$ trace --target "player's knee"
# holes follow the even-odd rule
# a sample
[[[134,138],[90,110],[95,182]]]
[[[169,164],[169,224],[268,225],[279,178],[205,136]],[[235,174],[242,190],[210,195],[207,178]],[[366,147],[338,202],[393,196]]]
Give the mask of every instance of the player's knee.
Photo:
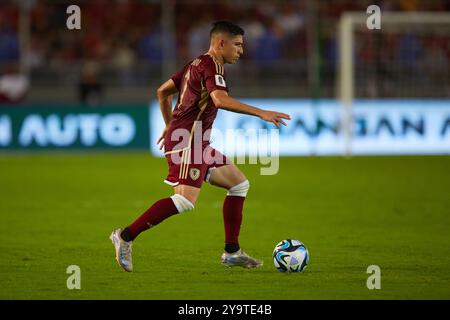
[[[189,211],[194,209],[194,204],[183,196],[179,194],[174,194],[171,198],[179,213],[186,212],[184,211]]]
[[[250,184],[248,180],[246,178],[246,180],[234,186],[229,189],[227,195],[233,196],[246,197],[247,194],[250,187]]]

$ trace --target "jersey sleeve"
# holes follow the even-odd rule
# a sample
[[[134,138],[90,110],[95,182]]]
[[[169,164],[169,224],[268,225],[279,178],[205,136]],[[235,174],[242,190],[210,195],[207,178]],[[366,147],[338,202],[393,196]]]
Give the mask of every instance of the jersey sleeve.
[[[228,88],[225,79],[223,66],[213,61],[209,61],[204,64],[203,73],[203,82],[209,94],[215,90],[224,90],[228,92]]]
[[[180,91],[180,88],[184,73],[184,72],[186,68],[183,68],[172,76],[171,78],[173,81],[178,91]]]

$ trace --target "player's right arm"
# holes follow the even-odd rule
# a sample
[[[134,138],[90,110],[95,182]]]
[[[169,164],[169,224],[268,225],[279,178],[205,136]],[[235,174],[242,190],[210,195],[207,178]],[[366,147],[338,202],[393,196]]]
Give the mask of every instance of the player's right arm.
[[[160,149],[162,149],[164,142],[164,137],[169,127],[169,125],[172,115],[172,95],[178,92],[178,90],[175,82],[172,78],[163,83],[157,90],[157,97],[160,105],[160,109],[166,126],[156,143],[160,145]]]
[[[170,122],[172,114],[172,95],[178,92],[178,91],[174,81],[171,78],[164,83],[157,89],[157,97],[159,102],[162,115],[166,125],[167,126]]]
[[[157,141],[157,143],[160,147],[161,150],[164,145],[164,137],[169,128],[169,126],[172,116],[172,95],[180,91],[180,88],[182,80],[186,67],[176,73],[168,80],[161,85],[157,90],[157,97],[160,105],[160,109],[166,126],[161,135]]]
[[[228,94],[225,90],[215,90],[211,92],[211,97],[216,107],[233,112],[246,114],[256,116],[266,121],[274,123],[277,128],[280,128],[280,123],[286,126],[286,123],[282,120],[285,119],[290,120],[290,116],[288,114],[272,111],[265,110],[243,103],[238,100],[231,97]]]

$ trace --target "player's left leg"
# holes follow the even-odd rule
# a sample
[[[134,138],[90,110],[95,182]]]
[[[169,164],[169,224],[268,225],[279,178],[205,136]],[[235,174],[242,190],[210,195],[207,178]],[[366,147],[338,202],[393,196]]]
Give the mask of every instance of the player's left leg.
[[[238,238],[242,221],[242,214],[244,202],[250,185],[244,174],[233,164],[226,165],[212,169],[206,180],[211,184],[228,190],[227,195],[224,201],[223,210],[223,214],[225,230],[225,252],[222,256],[222,263],[227,266],[240,266],[249,268],[260,267],[263,263],[261,260],[255,259],[247,255],[244,251],[240,249]]]

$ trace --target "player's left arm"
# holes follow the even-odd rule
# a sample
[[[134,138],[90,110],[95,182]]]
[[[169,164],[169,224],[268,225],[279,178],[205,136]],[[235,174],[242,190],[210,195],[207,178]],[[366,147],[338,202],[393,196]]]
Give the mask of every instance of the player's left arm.
[[[291,119],[288,114],[282,113],[275,111],[265,110],[243,103],[238,100],[231,97],[228,94],[225,90],[215,90],[210,93],[212,98],[215,105],[219,108],[238,113],[246,114],[256,116],[268,122],[272,122],[277,128],[280,128],[280,124],[287,126],[283,119],[289,120]]]
[[[256,116],[266,121],[271,122],[278,128],[280,128],[280,124],[286,126],[286,122],[282,119],[290,120],[290,116],[287,114],[268,110],[264,110],[244,103],[228,95],[228,88],[225,80],[223,67],[214,63],[205,64],[203,75],[205,80],[205,85],[216,107],[237,113],[241,113]]]
[[[166,132],[167,132],[168,128],[172,115],[172,95],[178,92],[178,89],[173,79],[169,79],[160,86],[157,90],[157,97],[160,105],[160,109],[166,126],[156,143],[160,145],[160,149],[162,149],[164,142],[163,140]]]

